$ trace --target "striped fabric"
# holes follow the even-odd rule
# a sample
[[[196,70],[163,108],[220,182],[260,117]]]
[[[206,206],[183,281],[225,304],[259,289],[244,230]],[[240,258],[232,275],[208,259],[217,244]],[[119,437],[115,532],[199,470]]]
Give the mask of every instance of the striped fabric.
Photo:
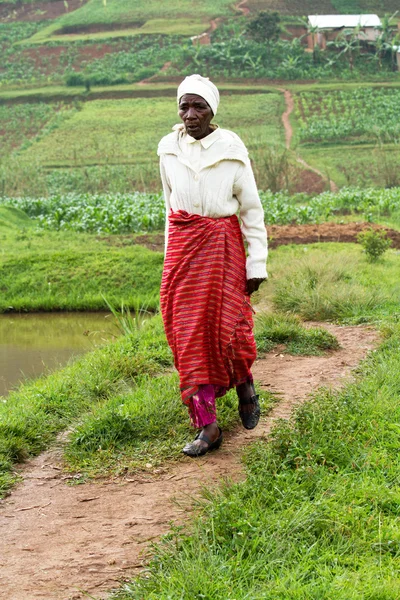
[[[223,395],[227,390],[251,376],[250,368],[256,357],[256,350],[253,332],[252,310],[249,299],[245,292],[246,279],[245,254],[240,226],[236,216],[215,219],[181,211],[171,212],[169,218],[169,237],[161,287],[161,308],[167,340],[173,352],[175,365],[179,373],[182,399],[188,405],[191,397],[198,391],[199,385],[211,384],[220,389],[217,395]]]

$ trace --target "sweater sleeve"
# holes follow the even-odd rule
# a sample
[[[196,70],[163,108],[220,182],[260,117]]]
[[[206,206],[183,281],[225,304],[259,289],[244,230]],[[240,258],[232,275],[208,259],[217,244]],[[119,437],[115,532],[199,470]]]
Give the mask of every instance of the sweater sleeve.
[[[250,162],[247,163],[239,168],[234,186],[234,192],[240,205],[239,214],[241,222],[241,228],[248,245],[248,255],[246,265],[247,279],[258,278],[267,278],[266,262],[268,253],[267,236],[266,228],[264,222],[264,213],[259,196],[254,176]]]
[[[163,160],[163,156],[161,154],[160,161],[160,171],[163,190],[164,199],[165,203],[165,253],[166,253],[168,241],[168,229],[169,223],[168,218],[171,207],[170,203],[171,189],[169,185],[166,172],[165,167]]]

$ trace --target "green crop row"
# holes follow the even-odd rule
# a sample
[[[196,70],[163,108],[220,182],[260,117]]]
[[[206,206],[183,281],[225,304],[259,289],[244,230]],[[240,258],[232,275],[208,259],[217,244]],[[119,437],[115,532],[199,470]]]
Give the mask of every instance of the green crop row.
[[[161,230],[165,222],[165,212],[162,194],[112,194],[96,195],[71,193],[63,196],[59,195],[42,198],[3,198],[2,203],[22,210],[35,219],[40,226],[46,229],[67,230],[91,233],[122,233]],[[260,194],[265,216],[265,222],[270,225],[295,223],[302,224],[323,222],[336,215],[352,213],[361,215],[370,221],[389,216],[400,216],[400,188],[376,190],[372,189],[344,188],[339,193],[326,192],[309,200],[305,197],[289,196],[284,193],[273,194],[265,191]]]
[[[387,142],[400,137],[400,90],[387,88],[359,88],[352,90],[338,90],[327,92],[309,92],[301,93],[296,96],[296,108],[295,113],[298,119],[300,140],[304,142],[313,141],[319,142],[340,141],[348,139],[355,139],[365,141],[376,140],[378,136]]]

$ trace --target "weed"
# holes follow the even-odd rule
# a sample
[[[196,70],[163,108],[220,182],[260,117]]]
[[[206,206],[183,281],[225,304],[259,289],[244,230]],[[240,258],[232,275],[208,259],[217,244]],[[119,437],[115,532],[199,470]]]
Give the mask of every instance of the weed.
[[[285,315],[277,313],[261,313],[257,316],[255,325],[257,348],[259,352],[269,352],[276,344],[286,344],[288,352],[292,354],[313,355],[321,355],[325,350],[332,349],[337,349],[339,346],[337,339],[325,329],[321,328],[305,328],[302,324],[299,318],[293,315]]]

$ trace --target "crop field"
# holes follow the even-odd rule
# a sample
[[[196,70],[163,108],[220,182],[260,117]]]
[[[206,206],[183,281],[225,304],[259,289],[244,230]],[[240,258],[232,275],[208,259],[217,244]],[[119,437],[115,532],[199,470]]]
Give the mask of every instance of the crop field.
[[[12,106],[0,105],[1,140],[0,151],[0,159],[4,158],[17,149],[22,150],[30,145],[34,139],[47,134],[54,128],[56,128],[63,120],[68,118],[73,111],[62,103],[52,104],[39,103],[37,104],[24,104]]]
[[[21,154],[21,161],[25,163],[31,161],[47,167],[70,167],[79,168],[91,165],[111,165],[130,164],[135,166],[136,178],[132,183],[135,189],[159,190],[158,160],[156,155],[157,145],[162,136],[170,132],[173,125],[179,121],[176,111],[176,101],[171,98],[138,98],[130,100],[96,101],[84,104],[80,110],[74,112],[71,118],[62,122],[58,128]],[[283,107],[283,100],[281,94],[257,94],[255,95],[234,95],[222,99],[221,106],[217,121],[222,127],[235,130],[243,139],[256,163],[262,160],[263,145],[267,139],[269,144],[283,144],[283,132],[280,117]]]
[[[125,30],[125,34],[133,35],[137,33],[158,34],[158,33],[192,35],[201,33],[210,27],[210,20],[215,18],[235,15],[231,0],[206,0],[197,5],[191,0],[171,0],[162,4],[162,9],[158,0],[150,0],[144,3],[136,1],[124,0],[108,0],[104,3],[97,0],[90,0],[85,4],[76,10],[62,16],[32,39],[35,42],[47,39],[52,39],[60,34],[68,39],[69,35],[78,35],[83,32],[91,34],[115,28]]]
[[[205,0],[199,4],[189,0],[169,0],[161,4],[156,0],[147,0],[147,2],[140,2],[136,0],[109,0],[105,3],[95,0],[90,0],[76,11],[64,16],[60,21],[63,27],[84,27],[90,25],[124,23],[142,23],[151,19],[168,19],[191,18],[195,15],[196,19],[208,19],[233,14],[231,8],[232,4],[231,0]]]
[[[47,230],[68,230],[78,232],[116,234],[163,230],[165,222],[165,210],[162,194],[147,194],[143,193],[125,194],[81,194],[72,193],[39,198],[2,198],[3,204],[22,211],[35,220],[35,224]],[[291,196],[286,193],[261,192],[260,196],[264,212],[264,218],[267,225],[308,224],[324,223],[329,220],[342,220],[344,215],[370,222],[378,222],[389,223],[393,226],[400,228],[400,188],[382,189],[343,188],[339,193],[326,192],[309,199],[301,195]]]
[[[299,138],[301,142],[314,142],[335,143],[355,140],[359,143],[374,141],[378,138],[388,142],[400,139],[400,89],[374,88],[360,88],[349,91],[307,92],[296,95],[296,115],[299,127]]]

